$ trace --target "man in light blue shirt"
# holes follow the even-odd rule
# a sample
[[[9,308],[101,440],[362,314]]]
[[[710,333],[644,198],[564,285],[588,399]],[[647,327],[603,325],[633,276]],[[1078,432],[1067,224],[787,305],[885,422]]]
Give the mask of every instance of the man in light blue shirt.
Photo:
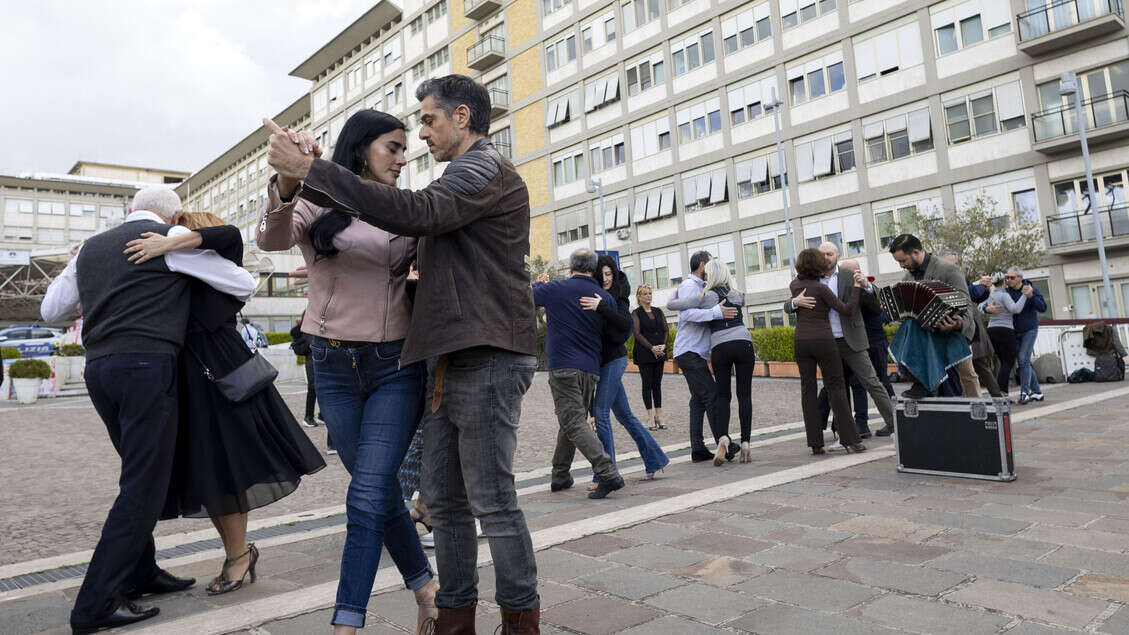
[[[716,440],[727,432],[719,429],[715,411],[716,385],[707,365],[710,355],[710,331],[709,322],[716,319],[728,319],[736,316],[738,309],[734,307],[718,305],[708,309],[684,308],[686,300],[691,300],[691,306],[696,307],[706,284],[704,278],[705,264],[712,258],[707,251],[693,253],[690,260],[691,273],[681,284],[668,310],[678,312],[678,326],[674,344],[675,359],[687,382],[690,392],[690,437],[693,462],[715,459],[714,455],[707,450],[702,438],[703,426],[703,417],[707,417]],[[735,444],[729,444],[724,460],[731,460],[740,447]]]

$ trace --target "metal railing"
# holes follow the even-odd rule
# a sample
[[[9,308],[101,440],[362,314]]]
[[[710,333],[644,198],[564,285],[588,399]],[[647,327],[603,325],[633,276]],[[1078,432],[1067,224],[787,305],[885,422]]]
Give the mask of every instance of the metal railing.
[[[1051,246],[1055,246],[1096,240],[1096,232],[1094,226],[1094,214],[1084,211],[1071,213],[1047,218],[1047,237]],[[1129,235],[1129,205],[1121,204],[1098,212],[1098,219],[1102,228],[1103,238],[1115,238]]]
[[[494,142],[493,144],[500,154],[504,156],[509,159],[512,159],[512,153],[511,144],[504,142]]]
[[[1122,15],[1122,0],[1056,0],[1044,7],[1032,10],[1017,16],[1020,41],[1024,41],[1038,37],[1110,14]]]
[[[1082,111],[1087,119],[1087,129],[1091,130],[1129,121],[1129,91],[1116,91],[1110,94],[1099,96],[1082,102]],[[1036,142],[1078,133],[1075,110],[1073,104],[1071,105],[1036,113],[1031,117],[1034,138]]]
[[[504,56],[506,48],[505,40],[502,37],[494,35],[490,35],[478,41],[472,46],[467,49],[467,64],[471,65],[477,60],[491,53],[496,53]]]
[[[509,92],[500,88],[493,87],[488,89],[491,108],[495,107],[509,109]]]

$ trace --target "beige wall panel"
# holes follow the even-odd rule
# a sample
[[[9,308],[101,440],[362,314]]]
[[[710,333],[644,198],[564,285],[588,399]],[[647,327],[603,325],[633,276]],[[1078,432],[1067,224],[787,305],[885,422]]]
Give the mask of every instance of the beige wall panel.
[[[513,102],[519,102],[540,91],[542,78],[540,70],[540,47],[533,47],[510,59],[510,82],[513,95]]]
[[[515,141],[515,157],[520,157],[544,147],[546,130],[544,123],[544,117],[543,102],[537,101],[515,112],[513,116],[513,134]]]
[[[538,35],[539,27],[537,6],[534,0],[518,0],[506,8],[506,19],[509,39],[508,48],[513,49],[525,43],[532,38]]]
[[[549,203],[549,195],[548,172],[546,168],[547,158],[543,157],[517,166],[516,168],[528,188],[531,210]]]

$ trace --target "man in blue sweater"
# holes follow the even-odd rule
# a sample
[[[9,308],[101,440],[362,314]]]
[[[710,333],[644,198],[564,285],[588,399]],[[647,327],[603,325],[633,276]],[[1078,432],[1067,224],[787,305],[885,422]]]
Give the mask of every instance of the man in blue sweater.
[[[597,253],[583,247],[570,255],[570,278],[550,283],[543,278],[533,285],[534,304],[545,308],[547,321],[546,352],[548,359],[549,381],[559,425],[559,430],[552,462],[551,491],[556,492],[573,486],[570,468],[576,449],[580,451],[590,463],[599,480],[598,487],[587,495],[591,499],[601,499],[624,486],[624,481],[593,430],[587,422],[589,408],[599,377],[602,341],[607,325],[602,308],[615,310],[616,300],[601,287],[595,278],[598,260]],[[580,301],[581,297],[598,298],[597,310],[583,310]]]
[[[1013,300],[1017,300],[1022,296],[1028,297],[1023,310],[1012,318],[1019,350],[1018,355],[1020,374],[1020,404],[1026,404],[1032,401],[1042,401],[1044,397],[1031,363],[1031,359],[1038,332],[1038,314],[1046,311],[1048,307],[1043,296],[1024,276],[1020,269],[1013,267],[1006,272],[1006,290]],[[989,305],[986,310],[990,313],[999,313],[1007,309],[998,305]]]

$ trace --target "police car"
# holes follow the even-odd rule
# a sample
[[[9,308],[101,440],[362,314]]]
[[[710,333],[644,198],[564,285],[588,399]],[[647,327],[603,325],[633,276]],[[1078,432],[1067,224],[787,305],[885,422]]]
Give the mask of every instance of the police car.
[[[0,329],[0,347],[9,347],[18,349],[23,357],[47,356],[53,354],[60,343],[63,334],[61,330],[38,326],[20,326]]]

